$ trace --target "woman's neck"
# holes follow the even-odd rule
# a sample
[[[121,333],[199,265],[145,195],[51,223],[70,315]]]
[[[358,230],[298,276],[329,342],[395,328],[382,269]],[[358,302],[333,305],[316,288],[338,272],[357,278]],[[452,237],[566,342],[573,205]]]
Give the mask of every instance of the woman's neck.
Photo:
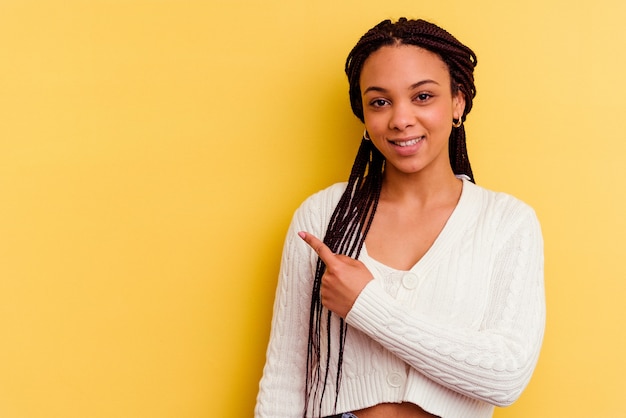
[[[428,202],[452,199],[458,199],[462,188],[462,181],[456,177],[450,168],[450,170],[437,175],[422,173],[406,174],[394,171],[386,171],[384,175],[381,195],[381,199],[391,202],[395,202],[399,203],[404,202],[408,203],[411,202],[423,205],[430,203]]]

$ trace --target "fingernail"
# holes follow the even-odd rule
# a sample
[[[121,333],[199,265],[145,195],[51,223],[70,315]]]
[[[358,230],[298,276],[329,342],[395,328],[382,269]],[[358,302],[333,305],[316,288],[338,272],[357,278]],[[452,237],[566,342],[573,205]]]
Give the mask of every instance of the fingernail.
[[[298,235],[303,239],[305,239],[306,235],[306,233],[301,231],[302,232],[298,232]]]

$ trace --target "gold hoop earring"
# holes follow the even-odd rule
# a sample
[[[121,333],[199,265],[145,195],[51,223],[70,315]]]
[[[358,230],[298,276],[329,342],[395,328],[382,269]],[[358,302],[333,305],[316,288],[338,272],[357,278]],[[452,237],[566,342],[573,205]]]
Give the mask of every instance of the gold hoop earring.
[[[368,133],[366,129],[365,128],[363,135],[363,139],[367,141],[371,141],[371,138],[370,138]]]
[[[459,119],[455,122],[453,118],[452,126],[455,128],[457,128],[461,127],[462,123],[463,123],[462,118],[463,117],[459,117]]]

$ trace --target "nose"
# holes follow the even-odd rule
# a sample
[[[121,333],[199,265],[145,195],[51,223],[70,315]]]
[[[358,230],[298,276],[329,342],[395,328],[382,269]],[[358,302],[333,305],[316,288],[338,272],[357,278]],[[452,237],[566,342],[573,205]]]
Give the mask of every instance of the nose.
[[[410,104],[402,102],[398,103],[395,103],[392,107],[391,117],[389,121],[389,129],[395,130],[402,131],[416,123],[416,116]]]

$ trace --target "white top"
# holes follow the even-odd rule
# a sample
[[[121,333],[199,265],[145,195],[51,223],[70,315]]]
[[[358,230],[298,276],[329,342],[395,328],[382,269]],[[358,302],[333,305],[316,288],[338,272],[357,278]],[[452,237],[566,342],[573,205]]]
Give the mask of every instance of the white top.
[[[545,306],[543,282],[543,244],[540,227],[534,211],[524,203],[506,194],[489,191],[464,180],[460,200],[434,244],[410,271],[395,270],[371,258],[364,247],[359,258],[375,277],[361,292],[346,319],[349,325],[344,353],[342,382],[335,413],[335,373],[331,370],[321,412],[323,416],[360,409],[384,402],[411,402],[442,418],[492,418],[493,405],[506,406],[517,399],[531,378],[541,347],[545,321]],[[304,230],[322,238],[336,204],[346,187],[346,183],[338,183],[308,198],[295,213],[285,242],[266,362],[255,409],[255,417],[278,418],[303,417],[309,314],[317,256],[296,233]],[[337,331],[333,331],[331,366],[336,365]],[[327,344],[322,331],[322,344]]]

